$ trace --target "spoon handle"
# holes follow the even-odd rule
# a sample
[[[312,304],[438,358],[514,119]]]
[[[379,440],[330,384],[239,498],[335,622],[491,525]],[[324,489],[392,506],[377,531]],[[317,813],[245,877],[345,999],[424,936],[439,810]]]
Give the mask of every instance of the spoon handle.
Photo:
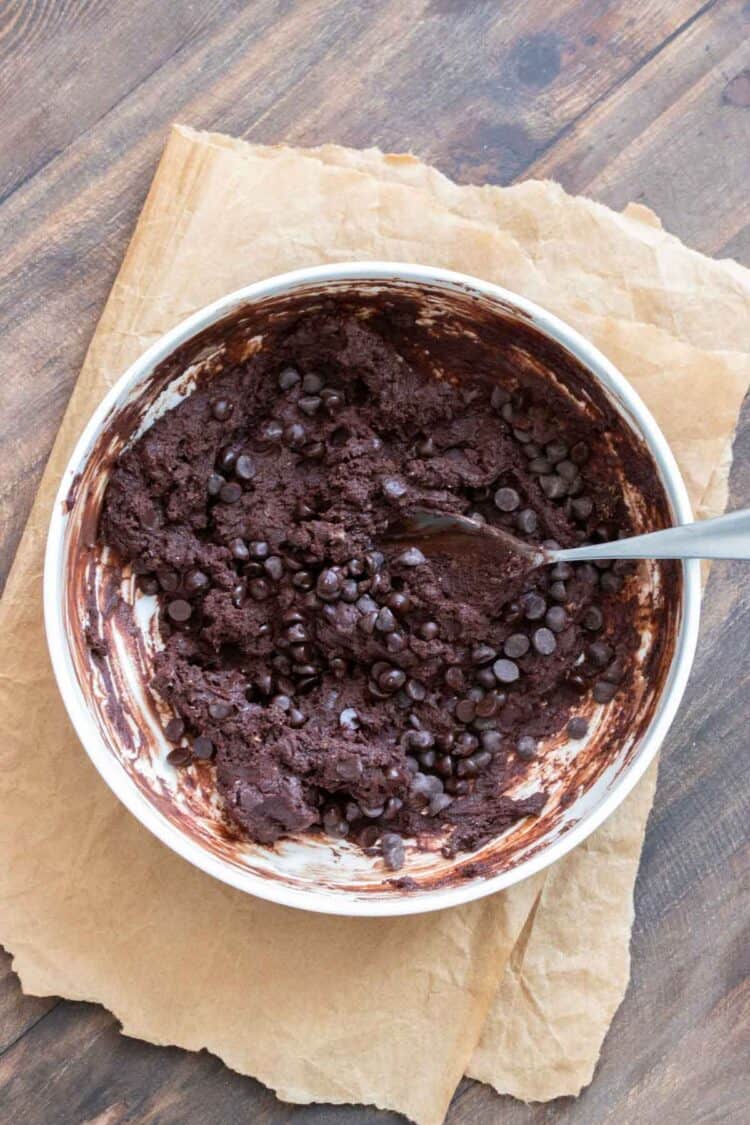
[[[658,559],[662,558],[681,559],[693,558],[708,559],[750,559],[750,510],[740,510],[711,519],[683,525],[607,543],[558,550],[548,553],[556,561],[592,561],[598,559]]]

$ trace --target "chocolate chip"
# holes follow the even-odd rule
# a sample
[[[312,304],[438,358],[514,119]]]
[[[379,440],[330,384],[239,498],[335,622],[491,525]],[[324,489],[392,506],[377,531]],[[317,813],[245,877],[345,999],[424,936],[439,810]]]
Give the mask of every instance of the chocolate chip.
[[[516,525],[518,530],[525,534],[532,534],[537,530],[538,524],[538,518],[535,512],[531,509],[524,509],[516,516]]]
[[[482,688],[490,690],[494,687],[496,682],[493,672],[489,666],[484,666],[478,670],[475,677],[476,681]],[[497,652],[493,652],[493,657],[497,656]]]
[[[438,816],[448,808],[452,804],[453,798],[445,793],[438,793],[430,801],[428,808],[428,816]]]
[[[234,472],[237,478],[244,482],[249,482],[256,476],[256,467],[254,462],[250,456],[246,454],[241,454],[237,459],[234,465]]]
[[[342,581],[340,574],[335,570],[331,568],[326,568],[320,572],[315,587],[317,595],[325,601],[335,601],[339,596],[341,591]]]
[[[222,486],[225,482],[225,478],[220,474],[216,472],[212,472],[209,477],[207,483],[207,491],[209,495],[214,497],[218,495]]]
[[[493,664],[492,669],[496,678],[500,683],[509,684],[518,680],[520,675],[520,671],[517,664],[513,660],[500,658]]]
[[[542,475],[539,479],[541,489],[550,500],[555,500],[563,498],[567,493],[567,486],[563,478],[554,473],[549,475]]]
[[[196,593],[206,589],[209,584],[209,578],[204,572],[197,568],[187,571],[184,581],[184,586],[187,591],[191,593]]]
[[[172,621],[178,624],[183,624],[187,622],[192,615],[192,607],[189,602],[183,599],[176,599],[167,605],[167,614]]]
[[[231,597],[233,605],[239,608],[245,600],[246,592],[246,585],[244,582],[240,582],[233,587],[231,591]]]
[[[455,740],[453,751],[454,756],[458,758],[466,758],[472,755],[479,746],[479,740],[477,736],[469,732],[462,732]]]
[[[567,589],[564,582],[556,581],[549,586],[548,591],[549,596],[556,601],[563,603],[568,600]]]
[[[241,485],[235,482],[227,482],[220,488],[219,497],[221,501],[227,504],[235,504],[241,499],[243,492]]]
[[[583,739],[587,735],[589,727],[589,723],[587,719],[581,716],[577,716],[570,719],[567,725],[567,733],[569,737],[576,740]]]
[[[548,443],[545,447],[545,453],[554,464],[568,456],[568,446],[563,442],[559,440],[555,440]]]
[[[385,562],[385,557],[382,552],[373,550],[366,553],[365,558],[366,569],[368,574],[374,575],[381,570]]]
[[[592,694],[595,701],[601,704],[609,703],[614,697],[617,691],[617,686],[604,680],[598,680],[594,685]]]
[[[284,567],[283,560],[278,556],[270,556],[263,564],[263,568],[267,575],[274,581],[278,581],[283,577],[284,571]]]
[[[538,475],[549,475],[552,471],[553,466],[548,460],[542,457],[536,457],[529,461],[529,471]]]
[[[437,757],[435,762],[434,771],[441,778],[446,779],[452,777],[454,765],[453,760],[448,754]]]
[[[436,639],[439,634],[439,627],[437,623],[433,621],[427,621],[420,626],[418,631],[420,635],[424,640],[429,641]]]
[[[344,398],[338,393],[328,388],[324,388],[322,392],[323,402],[324,409],[329,416],[333,416],[343,408],[345,404]]]
[[[175,743],[179,743],[185,732],[185,723],[179,716],[175,716],[168,721],[164,729],[164,734],[168,741]]]
[[[588,655],[590,660],[597,668],[605,668],[610,662],[613,655],[613,651],[612,647],[604,642],[598,641],[589,646]]]
[[[465,683],[463,672],[457,666],[451,666],[445,671],[444,676],[445,683],[451,688],[456,691],[460,691],[464,689]]]
[[[248,545],[248,549],[250,554],[254,559],[263,560],[269,556],[270,552],[270,545],[265,541],[251,541]]]
[[[525,634],[517,633],[509,636],[504,642],[503,649],[505,656],[515,659],[524,655],[529,651],[530,643],[528,638]]]
[[[531,431],[521,428],[522,419],[517,419],[518,424],[516,428],[513,428],[513,435],[516,439],[518,441],[524,444],[526,443],[530,443],[532,439]]]
[[[309,572],[305,570],[301,570],[291,576],[292,585],[297,589],[305,591],[312,589],[315,584],[314,576]]]
[[[618,684],[624,679],[625,673],[625,667],[623,662],[619,657],[610,664],[602,678],[611,683]]]
[[[288,713],[287,717],[290,726],[297,729],[303,726],[306,720],[306,717],[303,712],[295,708],[291,708]]]
[[[224,421],[229,418],[233,410],[233,404],[229,399],[221,398],[212,402],[212,413],[214,418],[219,421]]]
[[[538,749],[538,743],[532,736],[524,735],[519,738],[516,745],[516,752],[521,759],[526,761],[534,759],[537,755]]]
[[[170,751],[167,756],[167,762],[172,766],[178,768],[186,766],[191,762],[192,758],[190,749],[186,747],[179,747]]]
[[[394,819],[403,806],[403,801],[399,798],[394,796],[388,799],[386,802],[382,816],[384,820],[388,821]]]
[[[364,614],[360,617],[357,624],[360,629],[368,635],[372,635],[375,629],[375,625],[377,617],[377,611],[372,611]]]
[[[341,584],[340,596],[343,601],[352,604],[356,602],[359,595],[357,584],[353,579],[345,579]]]
[[[517,509],[520,503],[520,497],[518,493],[515,489],[508,487],[502,487],[495,492],[494,497],[494,504],[500,511],[507,512],[511,512]]]
[[[343,658],[337,657],[332,657],[329,662],[329,669],[336,679],[341,679],[345,677],[347,673],[347,667],[346,662]]]
[[[219,452],[219,466],[225,473],[232,470],[236,461],[238,454],[238,450],[232,446],[227,446]]]
[[[397,626],[396,620],[391,610],[387,607],[382,607],[379,611],[376,619],[375,626],[377,630],[384,633],[388,633],[394,631]]]
[[[419,566],[423,564],[427,561],[423,553],[417,547],[409,547],[397,557],[396,561],[402,565],[410,568]]]
[[[256,678],[255,685],[262,695],[267,696],[271,694],[273,690],[273,677],[268,673],[262,673]]]
[[[521,594],[520,603],[524,615],[527,620],[538,620],[542,618],[546,612],[547,606],[545,599],[540,595],[533,591]]]
[[[264,601],[269,597],[271,590],[267,581],[261,577],[250,581],[248,588],[249,596],[255,601]]]
[[[303,446],[307,439],[307,431],[303,425],[295,422],[286,426],[283,431],[283,440],[291,449],[299,449]]]
[[[476,702],[476,716],[483,719],[494,717],[500,709],[500,703],[497,695],[493,692],[490,692]]]
[[[594,507],[593,500],[587,496],[582,496],[571,501],[571,510],[573,515],[577,520],[582,521],[586,520],[591,516]]]
[[[557,646],[557,642],[554,634],[549,628],[541,627],[532,632],[532,643],[535,651],[541,655],[548,656],[555,652]]]
[[[301,377],[298,371],[292,367],[285,367],[279,374],[277,382],[279,388],[283,393],[289,390],[300,382]]]
[[[394,692],[403,686],[406,680],[406,675],[401,669],[395,668],[391,668],[383,673],[377,678],[377,683],[381,690],[390,693]]]
[[[470,699],[463,699],[456,704],[455,715],[458,720],[463,723],[468,723],[472,722],[476,715],[476,706],[474,701]]]
[[[400,615],[406,613],[411,607],[411,600],[408,595],[394,590],[387,598],[387,605],[392,611]]]
[[[556,633],[560,633],[566,628],[569,623],[569,619],[565,610],[559,605],[554,605],[548,610],[545,616],[545,623],[552,632]]]
[[[571,461],[566,459],[559,462],[556,467],[557,474],[567,483],[571,483],[579,477],[579,468]]]
[[[230,544],[230,548],[233,558],[239,561],[246,561],[250,559],[250,555],[246,542],[240,538],[236,538]]]
[[[434,441],[432,437],[428,436],[420,441],[417,445],[416,450],[419,457],[424,458],[429,458],[435,455],[436,450]]]
[[[318,394],[322,389],[324,384],[322,378],[316,373],[311,372],[304,375],[302,383],[302,389],[307,394]]]
[[[595,632],[600,630],[603,626],[603,616],[601,611],[598,606],[593,605],[586,608],[582,616],[581,622],[584,629]]]
[[[342,710],[339,715],[339,725],[346,730],[355,731],[359,729],[360,725],[359,717],[355,708],[349,707]]]
[[[199,736],[192,742],[192,751],[194,756],[200,760],[210,760],[215,755],[215,748],[213,742],[207,736]]]
[[[424,685],[419,681],[413,678],[408,680],[405,689],[411,700],[415,702],[422,702],[426,697],[427,691]]]
[[[384,478],[381,484],[381,488],[384,495],[388,500],[396,501],[402,498],[408,493],[408,487],[402,479],[395,477]]]
[[[456,766],[456,777],[465,779],[470,778],[475,778],[480,771],[473,756],[459,761]]]
[[[297,403],[298,408],[307,416],[311,417],[317,413],[322,404],[322,399],[318,396],[304,396],[299,399]]]
[[[407,645],[405,634],[395,631],[388,633],[385,637],[386,647],[389,652],[394,654],[403,651]]]
[[[503,740],[502,735],[496,730],[488,730],[482,732],[480,736],[480,741],[483,749],[487,752],[494,754],[498,753],[502,748]]]
[[[554,565],[550,570],[550,575],[552,579],[565,581],[569,580],[573,575],[573,568],[568,562],[561,562]]]

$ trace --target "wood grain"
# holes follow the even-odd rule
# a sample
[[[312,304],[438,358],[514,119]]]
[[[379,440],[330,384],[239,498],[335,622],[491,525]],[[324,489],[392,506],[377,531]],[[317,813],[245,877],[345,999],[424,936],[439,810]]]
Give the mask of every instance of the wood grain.
[[[741,0],[633,0],[628,5],[611,0],[383,0],[376,4],[350,0],[169,0],[8,0],[0,6],[0,374],[0,581],[4,579],[63,410],[144,197],[171,120],[267,142],[373,144],[392,150],[413,150],[462,182],[508,182],[530,175],[547,175],[618,208],[634,198],[657,209],[666,226],[700,249],[750,262],[750,4]],[[465,1081],[454,1098],[449,1123],[583,1123],[744,1122],[750,1119],[749,1035],[750,789],[744,764],[750,706],[750,595],[742,566],[721,563],[709,584],[698,660],[684,706],[667,742],[638,885],[631,988],[607,1038],[595,1082],[581,1097],[530,1108]],[[209,1125],[241,1121],[369,1124],[399,1118],[367,1108],[285,1107],[255,1081],[234,1074],[211,1056],[155,1047],[121,1037],[112,1016],[95,1006],[23,997],[6,957],[0,967],[0,1118],[26,1125],[139,1122]],[[745,410],[737,441],[731,496],[735,506],[750,504],[750,414]]]

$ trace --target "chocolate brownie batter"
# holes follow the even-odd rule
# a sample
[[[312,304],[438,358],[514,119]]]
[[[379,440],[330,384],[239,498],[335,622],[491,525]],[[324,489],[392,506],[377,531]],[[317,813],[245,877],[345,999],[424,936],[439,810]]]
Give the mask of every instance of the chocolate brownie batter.
[[[638,641],[626,565],[559,565],[534,570],[504,565],[480,550],[434,557],[405,542],[389,543],[385,534],[399,514],[418,508],[469,514],[501,526],[532,543],[569,546],[630,531],[605,417],[593,416],[559,387],[515,373],[507,360],[493,372],[437,373],[417,350],[400,348],[398,330],[386,314],[365,316],[322,306],[288,324],[272,343],[205,380],[119,457],[108,488],[101,524],[102,537],[136,573],[142,594],[157,595],[163,650],[158,654],[153,688],[174,712],[166,727],[175,766],[212,758],[228,816],[253,839],[268,845],[283,835],[312,829],[377,847],[390,869],[403,865],[403,837],[440,838],[447,854],[478,847],[520,817],[541,812],[546,795],[508,796],[546,737],[565,728],[573,739],[586,735],[587,720],[576,712],[588,695],[605,704],[628,682]]]

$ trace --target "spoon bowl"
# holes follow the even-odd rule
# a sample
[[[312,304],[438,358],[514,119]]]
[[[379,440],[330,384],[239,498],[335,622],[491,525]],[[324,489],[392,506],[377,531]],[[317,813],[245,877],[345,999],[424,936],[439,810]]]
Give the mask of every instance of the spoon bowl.
[[[424,509],[417,509],[396,519],[387,530],[385,540],[408,542],[426,555],[445,554],[458,557],[468,550],[475,551],[478,545],[492,552],[496,565],[512,575],[544,565],[562,562],[583,562],[599,560],[648,559],[750,559],[750,510],[741,510],[704,521],[699,521],[600,544],[586,544],[569,548],[551,549],[527,543],[504,529],[470,517]]]

